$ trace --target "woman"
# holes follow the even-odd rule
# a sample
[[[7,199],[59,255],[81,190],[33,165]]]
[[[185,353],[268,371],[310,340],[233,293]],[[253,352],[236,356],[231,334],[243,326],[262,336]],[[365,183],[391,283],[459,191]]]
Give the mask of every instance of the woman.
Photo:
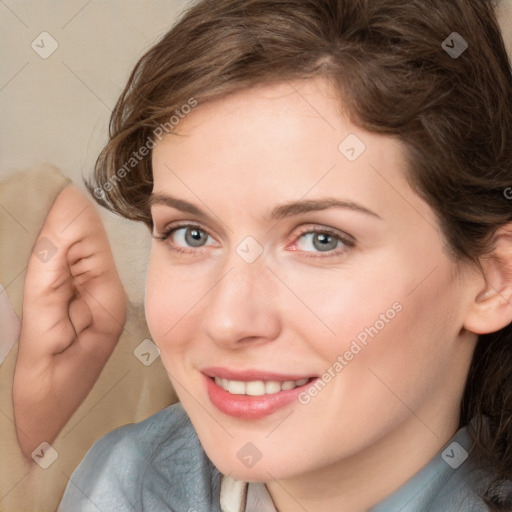
[[[70,479],[60,510],[288,511],[448,511],[511,510],[512,455],[508,446],[512,431],[512,205],[506,193],[512,182],[512,73],[490,0],[379,1],[333,0],[205,0],[197,3],[138,63],[114,111],[109,142],[99,157],[91,189],[99,203],[127,218],[144,222],[154,237],[146,282],[146,314],[149,327],[181,402],[140,423],[115,430],[95,444]]]

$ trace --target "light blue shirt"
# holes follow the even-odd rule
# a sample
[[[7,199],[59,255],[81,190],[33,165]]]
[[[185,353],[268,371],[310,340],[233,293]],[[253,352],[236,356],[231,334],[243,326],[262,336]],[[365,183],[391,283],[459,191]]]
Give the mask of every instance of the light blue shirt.
[[[59,512],[123,512],[134,511],[157,512],[274,512],[275,508],[265,486],[261,484],[248,484],[223,477],[207,457],[191,423],[181,404],[177,403],[166,408],[142,422],[121,427],[109,433],[94,444],[70,478],[59,508]],[[435,458],[400,488],[369,512],[488,512],[489,510],[479,495],[483,494],[493,475],[478,456],[466,428],[461,428]]]

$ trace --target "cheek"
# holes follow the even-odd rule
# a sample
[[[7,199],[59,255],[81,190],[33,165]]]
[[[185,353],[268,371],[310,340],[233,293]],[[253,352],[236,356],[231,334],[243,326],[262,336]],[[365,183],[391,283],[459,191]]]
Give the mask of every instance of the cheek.
[[[282,311],[288,325],[300,334],[314,350],[317,355],[321,356],[325,363],[330,364],[352,347],[354,353],[359,352],[356,343],[363,349],[370,344],[371,340],[390,330],[391,325],[400,321],[405,285],[393,277],[393,273],[384,273],[362,265],[361,268],[350,267],[338,269],[331,272],[307,272],[303,270],[289,271],[284,278],[299,300],[280,301],[288,307]]]
[[[304,282],[304,276],[295,276],[294,288],[299,296],[307,297],[308,306],[314,312],[317,319],[304,310],[288,313],[288,319],[294,318],[295,328],[303,333],[316,356],[320,356],[326,369],[337,375],[344,372],[344,386],[354,387],[354,394],[364,393],[364,388],[370,389],[379,384],[371,370],[382,373],[383,377],[397,389],[405,390],[429,384],[437,374],[449,371],[447,367],[459,328],[459,310],[460,298],[448,264],[435,266],[430,262],[425,262],[425,270],[414,262],[401,266],[398,273],[396,263],[387,267],[381,263],[375,270],[366,265],[364,273],[356,269],[345,273],[344,278],[328,277],[321,281]],[[426,280],[422,281],[430,272],[433,267],[437,269]],[[312,317],[307,322],[305,314]]]
[[[163,363],[168,371],[173,367],[173,373],[176,369],[177,355],[190,351],[194,344],[193,339],[201,339],[197,335],[198,322],[211,281],[206,275],[201,275],[201,271],[192,272],[186,267],[181,267],[171,263],[165,252],[158,248],[154,248],[151,253],[146,278],[145,301],[145,311],[147,324],[153,340],[160,350]]]
[[[167,294],[165,285],[159,276],[162,270],[161,266],[156,259],[152,250],[146,275],[145,294],[145,308],[146,320],[154,342],[158,344],[166,329],[165,314]]]
[[[365,308],[370,314],[357,313],[356,323],[352,322],[350,328],[341,345],[346,349],[348,343],[352,344],[344,354],[344,360],[350,359],[344,370],[343,396],[351,396],[355,403],[372,403],[379,414],[389,414],[390,410],[400,411],[402,400],[415,410],[430,396],[434,396],[437,385],[446,381],[450,374],[455,373],[453,366],[456,359],[456,345],[454,341],[458,333],[457,312],[457,298],[449,273],[439,269],[439,274],[431,277],[431,281],[411,292],[414,286],[407,286],[402,291],[400,285],[394,290],[390,282],[389,293],[372,300]]]
[[[145,306],[146,320],[154,342],[158,345],[161,351],[164,347],[168,350],[166,340],[175,338],[174,333],[180,328],[180,318],[184,317],[190,308],[194,292],[195,280],[187,279],[188,283],[182,283],[179,276],[184,273],[176,272],[157,249],[152,249],[146,277]]]

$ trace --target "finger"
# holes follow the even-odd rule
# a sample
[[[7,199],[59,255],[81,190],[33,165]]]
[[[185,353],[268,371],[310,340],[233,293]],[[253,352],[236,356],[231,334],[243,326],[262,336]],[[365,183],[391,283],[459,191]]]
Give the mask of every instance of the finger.
[[[77,228],[77,224],[88,208],[93,208],[83,194],[71,187],[66,187],[56,198],[46,218],[32,250],[27,271],[25,300],[43,300],[44,304],[48,304],[48,298],[55,297],[60,303],[64,297],[60,294],[52,293],[58,290],[62,291],[66,285],[68,303],[71,298],[70,273],[68,269],[67,252],[71,245],[80,239],[81,233]]]
[[[67,306],[72,299],[75,291],[72,282],[73,275],[69,267],[68,258],[69,249],[74,246],[80,246],[80,242],[94,230],[101,234],[101,222],[92,205],[82,193],[74,187],[70,186],[65,188],[56,198],[48,214],[31,254],[25,280],[24,301],[27,310],[36,307],[41,313],[38,324],[40,328],[44,329],[45,323],[51,326],[58,317],[67,317]]]
[[[90,310],[88,306],[82,298],[78,297],[71,301],[69,308],[69,317],[74,329],[77,336],[79,336],[83,331],[91,326],[93,322],[93,318]]]

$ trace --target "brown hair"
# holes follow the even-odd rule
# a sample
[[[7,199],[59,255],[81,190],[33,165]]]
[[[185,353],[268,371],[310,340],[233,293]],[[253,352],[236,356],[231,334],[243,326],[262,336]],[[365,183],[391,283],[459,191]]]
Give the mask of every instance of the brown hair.
[[[504,193],[512,184],[512,73],[491,0],[202,0],[187,10],[175,26],[139,60],[112,114],[109,141],[97,160],[94,179],[87,185],[100,204],[129,219],[140,221],[153,228],[147,200],[152,190],[151,157],[140,158],[139,149],[151,144],[171,118],[186,112],[185,106],[203,102],[258,84],[324,76],[335,84],[351,121],[369,131],[395,136],[403,143],[410,165],[407,173],[412,186],[435,210],[453,258],[476,263],[492,249],[492,238],[498,228],[512,221],[512,203]],[[498,483],[512,479],[512,324],[498,332],[479,337],[461,406],[461,427],[475,417],[478,423],[471,432],[478,447],[497,470],[494,485],[489,488],[484,500],[495,511],[511,510],[512,504],[499,496]],[[469,45],[461,55],[451,55],[441,46],[456,31]],[[484,415],[490,419],[487,427],[481,419]]]

